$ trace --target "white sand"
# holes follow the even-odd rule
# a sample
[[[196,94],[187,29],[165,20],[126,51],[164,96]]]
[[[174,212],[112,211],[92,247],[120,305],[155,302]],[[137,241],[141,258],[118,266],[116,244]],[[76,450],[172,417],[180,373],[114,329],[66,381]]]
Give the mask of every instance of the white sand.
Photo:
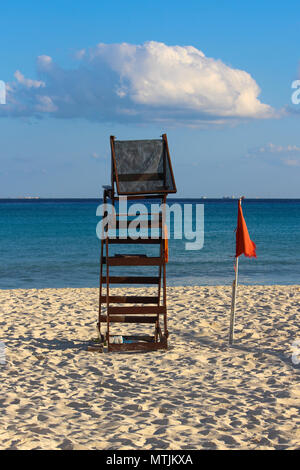
[[[176,287],[168,289],[170,348],[168,352],[126,353],[93,353],[86,350],[89,339],[95,336],[98,290],[89,289],[0,290],[0,340],[6,344],[6,365],[0,365],[1,388],[0,395],[0,449],[7,449],[225,449],[300,449],[300,365],[292,364],[292,342],[300,338],[300,286],[240,286],[237,304],[236,343],[232,349],[227,345],[231,287]],[[126,331],[135,331],[130,325],[126,325]],[[144,330],[149,331],[149,326],[145,325]],[[118,332],[118,324],[113,329]]]

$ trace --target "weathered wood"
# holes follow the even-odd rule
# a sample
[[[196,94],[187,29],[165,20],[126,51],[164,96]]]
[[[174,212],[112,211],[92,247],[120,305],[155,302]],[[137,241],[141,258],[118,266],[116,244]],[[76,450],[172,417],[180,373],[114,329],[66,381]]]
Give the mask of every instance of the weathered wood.
[[[130,220],[128,219],[126,220],[116,220],[114,224],[112,223],[113,224],[108,223],[108,229],[129,229],[133,227],[137,227],[139,229],[157,229],[162,227],[162,220],[153,219],[145,220],[138,220],[134,219]]]
[[[109,321],[115,323],[153,323],[153,324],[157,322],[157,317],[149,316],[144,317],[140,316],[134,316],[118,315],[114,315],[110,317]],[[107,322],[107,316],[105,315],[101,315],[100,317],[100,321],[103,322]]]
[[[163,224],[165,213],[156,209],[151,213],[140,214],[139,218],[120,213],[116,215],[116,228],[113,238],[108,237],[105,241],[105,253],[101,250],[100,288],[99,297],[99,320],[98,325],[99,335],[101,335],[100,323],[105,322],[107,326],[106,335],[109,351],[149,351],[157,349],[167,349],[166,280],[166,270],[164,253]],[[153,164],[152,173],[142,173],[147,170],[145,166],[121,165],[119,175],[116,163],[115,142],[115,138],[111,135],[111,155],[112,159],[111,186],[104,189],[104,203],[109,197],[114,207],[122,212],[122,206],[117,204],[120,199],[121,194],[127,194],[128,200],[150,200],[154,203],[158,202],[165,203],[167,193],[176,192],[176,188],[169,153],[167,138],[165,133],[162,137],[162,149],[163,165],[156,168]],[[134,343],[110,344],[111,337],[110,326],[112,322],[144,323],[155,324],[153,337],[139,336],[126,337]],[[109,256],[109,245],[119,245],[140,245],[159,246],[160,254],[155,256],[127,255]],[[159,291],[152,296],[128,295],[110,295],[110,285],[138,284],[139,286],[155,285]],[[142,276],[135,274],[131,275],[117,275],[110,276],[110,266],[158,266],[157,276],[153,275],[150,270],[148,277],[146,269],[142,270]],[[144,228],[145,238],[132,239],[122,228],[128,228],[132,225],[138,229]],[[158,228],[156,237],[150,238],[152,228]],[[163,334],[160,327],[161,313],[163,317]],[[115,193],[115,183],[117,187],[117,193]],[[122,238],[124,233],[127,238]],[[128,155],[128,161],[132,158]],[[106,286],[106,292],[102,289]],[[135,186],[134,182],[140,183]],[[130,191],[125,193],[125,189]],[[119,189],[123,189],[123,193]]]
[[[136,239],[128,238],[109,238],[109,243],[112,244],[131,244],[135,245],[140,244],[161,244],[162,240],[162,239],[161,235],[160,238],[149,238],[145,239],[139,238],[135,240]]]
[[[107,261],[110,266],[158,266],[162,264],[163,262],[163,258],[161,257],[153,257],[129,255],[125,256],[126,255],[122,256],[116,256],[110,257],[109,256],[108,261],[105,256],[103,259],[103,264],[107,264]]]
[[[123,307],[118,307],[110,306],[110,304],[107,308],[107,311],[109,315],[119,314],[122,315],[146,314],[164,314],[166,311],[166,307],[162,306],[137,306],[127,307],[121,306]]]
[[[135,303],[152,304],[158,304],[158,297],[154,296],[109,296],[109,302],[112,303],[130,303],[137,304]],[[102,295],[100,298],[101,302],[106,302],[106,296]]]
[[[168,143],[167,136],[166,134],[163,134],[162,137],[165,144],[165,147],[168,160],[170,172],[171,172],[171,176],[173,183],[174,188],[173,191],[168,191],[176,193],[177,192],[177,188],[176,187],[174,175],[172,166],[171,161],[169,149]]]
[[[153,277],[127,276],[110,276],[109,279],[109,283],[112,284],[158,284],[159,282],[159,277]],[[107,282],[106,276],[102,276],[102,282],[106,284]]]

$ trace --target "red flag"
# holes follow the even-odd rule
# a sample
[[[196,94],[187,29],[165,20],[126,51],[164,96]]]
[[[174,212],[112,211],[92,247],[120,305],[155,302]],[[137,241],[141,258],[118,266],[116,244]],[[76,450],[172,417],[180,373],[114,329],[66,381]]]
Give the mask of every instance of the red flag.
[[[247,257],[256,257],[256,247],[255,242],[251,241],[243,214],[241,204],[241,200],[239,200],[238,205],[238,216],[236,234],[236,258],[243,254]]]

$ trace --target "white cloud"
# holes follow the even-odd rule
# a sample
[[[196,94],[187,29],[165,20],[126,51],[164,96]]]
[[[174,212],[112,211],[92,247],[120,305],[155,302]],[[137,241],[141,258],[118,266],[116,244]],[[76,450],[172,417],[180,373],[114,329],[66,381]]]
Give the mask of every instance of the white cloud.
[[[40,70],[45,69],[45,70],[52,65],[52,59],[50,56],[44,55],[40,55],[42,56],[38,56],[37,61],[37,65]]]
[[[26,88],[36,88],[45,87],[45,83],[43,81],[39,81],[26,78],[24,76],[21,72],[17,70],[14,75],[18,83],[22,84]]]
[[[44,95],[38,95],[37,98],[37,102],[36,109],[41,112],[44,113],[52,113],[58,110],[57,106],[54,104],[52,98],[48,96]]]
[[[202,123],[219,123],[247,118],[268,118],[277,116],[273,108],[259,100],[260,89],[249,73],[228,66],[220,60],[206,57],[203,52],[191,46],[171,46],[152,41],[141,45],[121,44],[99,44],[95,47],[87,50],[83,49],[76,54],[78,65],[73,69],[65,69],[55,64],[51,57],[44,55],[38,57],[37,66],[38,80],[27,79],[18,70],[15,75],[17,82],[11,83],[8,95],[8,105],[5,109],[6,114],[15,115],[39,116],[50,113],[54,117],[69,118],[80,117],[93,120],[105,121],[136,122],[178,122],[190,125],[198,125]]]
[[[257,149],[258,154],[259,153],[287,153],[291,152],[296,153],[300,152],[300,147],[295,145],[290,145],[284,146],[276,145],[272,143],[268,143],[268,144]]]
[[[75,56],[75,57],[77,60],[81,60],[84,56],[86,52],[85,49],[83,49],[76,51]]]
[[[126,44],[116,45],[99,44],[96,49],[90,52],[89,61],[95,64],[104,60],[120,77],[120,86],[117,92],[123,96],[128,95],[134,103],[152,106],[169,106],[184,109],[189,109],[203,113],[221,116],[250,117],[268,117],[272,112],[269,106],[261,103],[257,98],[260,91],[258,85],[247,72],[230,68],[220,61],[208,58],[199,50],[191,46],[168,46],[162,43],[150,42],[140,46]]]
[[[294,145],[276,145],[272,143],[269,143],[265,145],[255,149],[251,149],[247,155],[247,157],[254,158],[258,158],[262,159],[267,162],[274,164],[283,164],[283,165],[296,167],[300,166],[300,146]]]
[[[1,80],[0,81],[0,105],[5,104],[6,104],[6,92],[7,88],[5,82]]]

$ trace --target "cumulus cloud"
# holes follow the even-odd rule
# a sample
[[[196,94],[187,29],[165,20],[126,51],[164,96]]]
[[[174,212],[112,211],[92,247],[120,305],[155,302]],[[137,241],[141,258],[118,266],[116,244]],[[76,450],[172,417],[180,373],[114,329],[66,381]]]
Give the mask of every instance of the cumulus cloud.
[[[281,154],[284,153],[296,152],[296,153],[300,152],[300,147],[296,145],[290,145],[284,146],[276,145],[272,143],[268,143],[267,145],[259,147],[256,151],[256,153],[277,153]]]
[[[269,143],[265,145],[254,149],[251,149],[247,155],[247,157],[252,158],[259,158],[269,163],[276,164],[282,164],[287,166],[300,167],[300,146],[294,145],[288,145],[284,146],[280,145],[276,145],[272,143]]]
[[[260,88],[250,74],[245,71],[230,67],[221,61],[205,56],[203,52],[191,46],[171,46],[153,41],[140,45],[124,44],[99,44],[93,48],[80,50],[76,55],[77,66],[72,69],[66,69],[55,63],[51,57],[44,55],[37,58],[37,80],[25,78],[19,70],[15,74],[16,82],[10,82],[6,108],[1,110],[2,114],[17,116],[38,116],[49,115],[60,118],[83,118],[100,121],[139,122],[178,122],[196,126],[204,122],[223,123],[229,120],[238,120],[246,118],[269,118],[277,115],[272,107],[259,101]]]
[[[25,88],[36,88],[45,87],[45,83],[43,81],[39,81],[26,78],[24,76],[21,72],[17,70],[14,75],[18,83],[22,84]]]

